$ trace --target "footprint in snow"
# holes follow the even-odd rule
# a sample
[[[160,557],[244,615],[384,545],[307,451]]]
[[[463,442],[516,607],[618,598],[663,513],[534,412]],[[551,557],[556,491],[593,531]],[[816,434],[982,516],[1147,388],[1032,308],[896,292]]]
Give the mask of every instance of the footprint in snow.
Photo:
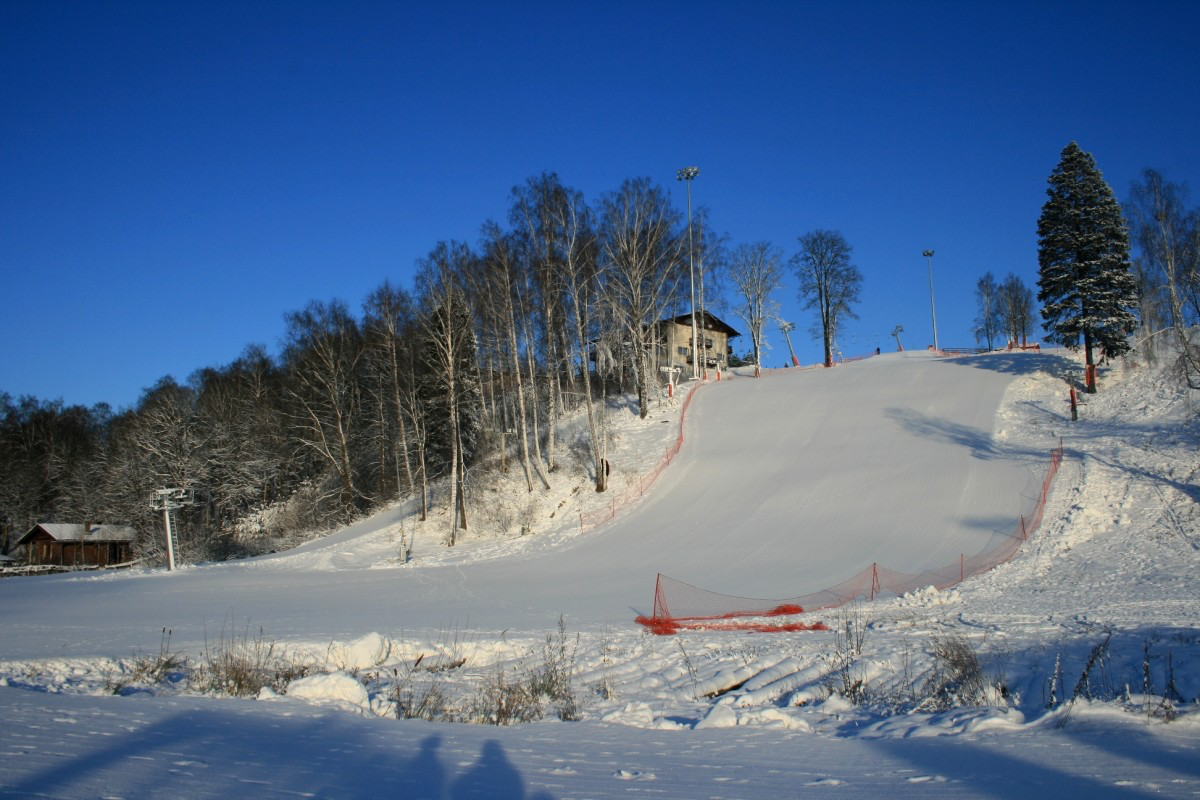
[[[821,779],[810,781],[805,784],[807,786],[838,786],[845,785],[845,781],[835,778],[825,778]]]
[[[651,781],[656,779],[656,776],[652,773],[635,770],[629,770],[621,769],[613,773],[613,777],[622,780],[634,780]]]
[[[923,775],[919,776],[915,776],[905,779],[909,783],[940,783],[947,782],[947,778],[940,775]]]

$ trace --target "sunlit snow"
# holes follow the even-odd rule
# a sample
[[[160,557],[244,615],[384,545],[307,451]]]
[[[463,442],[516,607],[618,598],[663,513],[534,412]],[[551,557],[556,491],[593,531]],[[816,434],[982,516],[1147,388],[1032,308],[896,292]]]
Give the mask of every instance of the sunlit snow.
[[[1,794],[64,797],[220,796],[609,797],[651,792],[668,797],[777,797],[827,790],[841,797],[916,796],[948,791],[955,796],[1193,796],[1199,791],[1200,593],[1193,580],[1200,557],[1195,409],[1165,375],[1121,364],[1102,371],[1102,388],[1071,424],[1065,378],[1078,368],[1068,353],[1001,353],[955,360],[918,353],[886,355],[828,370],[781,370],[759,380],[742,375],[701,386],[691,400],[681,451],[648,489],[640,484],[679,435],[680,399],[662,399],[644,421],[625,405],[609,409],[613,489],[598,496],[567,444],[549,490],[527,494],[514,466],[508,479],[472,488],[507,514],[537,517],[530,536],[498,535],[483,514],[456,548],[444,547],[445,515],[419,526],[403,509],[391,509],[293,551],[243,562],[158,570],[0,580]],[[1040,527],[1012,561],[958,586],[813,614],[835,632],[764,634],[701,631],[656,638],[633,622],[650,608],[658,572],[710,590],[744,597],[787,598],[827,588],[874,562],[909,573],[987,550],[1029,511],[1060,436],[1067,454]],[[537,662],[560,621],[573,659],[579,721],[546,720],[506,728],[397,719],[387,687],[420,658],[450,695]],[[195,696],[183,678],[122,684],[132,659],[162,647],[166,628],[170,650],[196,658],[220,640],[260,637],[318,666],[307,676],[250,700]],[[952,633],[971,643],[994,686],[987,705],[930,709],[904,701],[930,674],[932,641]],[[847,627],[862,637],[860,653],[838,673]],[[868,688],[868,703],[850,702],[839,689],[845,677]],[[414,546],[410,562],[399,558],[402,540]]]

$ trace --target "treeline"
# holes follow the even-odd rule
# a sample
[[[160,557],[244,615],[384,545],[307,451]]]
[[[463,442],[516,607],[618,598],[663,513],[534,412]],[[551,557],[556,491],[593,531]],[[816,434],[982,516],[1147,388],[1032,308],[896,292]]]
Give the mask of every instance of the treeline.
[[[585,408],[588,428],[584,462],[600,492],[606,489],[603,397],[614,392],[635,394],[643,417],[660,383],[654,322],[689,307],[688,225],[663,188],[644,178],[629,180],[591,204],[548,172],[513,188],[507,223],[485,222],[478,243],[440,241],[420,263],[411,289],[384,282],[363,301],[357,313],[340,300],[318,301],[285,316],[283,345],[277,358],[255,345],[227,366],[200,369],[182,384],[168,377],[146,390],[134,408],[117,412],[104,405],[89,408],[0,393],[0,517],[10,540],[43,521],[130,523],[140,532],[139,554],[155,557],[162,548],[161,515],[149,508],[152,491],[164,487],[192,488],[197,502],[176,512],[182,560],[219,559],[286,546],[292,536],[343,522],[399,497],[420,498],[423,520],[435,502],[449,511],[448,544],[467,524],[469,476],[510,448],[530,492],[547,481],[566,453],[557,427],[564,414]],[[693,222],[692,245],[697,273],[715,286],[721,246],[699,213]]]
[[[1010,273],[1002,283],[998,283],[990,270],[977,280],[976,289],[979,316],[975,320],[973,330],[977,343],[986,345],[988,350],[1006,346],[1023,346],[1029,343],[1029,338],[1035,338],[1035,312],[1033,291],[1015,274]]]
[[[1200,389],[1200,340],[1196,328],[1200,323],[1200,207],[1190,207],[1188,186],[1167,180],[1158,170],[1145,169],[1140,180],[1132,185],[1123,210],[1130,229],[1130,238],[1136,249],[1133,267],[1139,298],[1138,312],[1144,332],[1138,346],[1144,357],[1153,361],[1163,352],[1172,360],[1174,368],[1191,389]]]

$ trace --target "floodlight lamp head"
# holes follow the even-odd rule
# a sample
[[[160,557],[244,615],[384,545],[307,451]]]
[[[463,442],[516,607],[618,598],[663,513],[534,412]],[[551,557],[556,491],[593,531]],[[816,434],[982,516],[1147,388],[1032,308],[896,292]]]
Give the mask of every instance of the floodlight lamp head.
[[[929,258],[933,256],[934,255],[934,251],[930,249],[927,249],[923,251],[922,255],[925,257]]]
[[[694,166],[689,166],[679,170],[677,173],[677,180],[683,181],[686,180],[691,180],[699,174],[699,168]]]

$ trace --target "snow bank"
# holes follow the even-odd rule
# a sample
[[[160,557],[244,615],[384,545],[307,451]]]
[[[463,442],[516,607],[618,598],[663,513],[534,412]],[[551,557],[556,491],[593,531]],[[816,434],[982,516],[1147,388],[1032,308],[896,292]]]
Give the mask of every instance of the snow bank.
[[[359,680],[345,673],[336,672],[328,674],[309,676],[292,681],[287,687],[286,693],[287,697],[306,701],[313,704],[328,706],[359,713],[369,710],[370,700],[366,689]]]

